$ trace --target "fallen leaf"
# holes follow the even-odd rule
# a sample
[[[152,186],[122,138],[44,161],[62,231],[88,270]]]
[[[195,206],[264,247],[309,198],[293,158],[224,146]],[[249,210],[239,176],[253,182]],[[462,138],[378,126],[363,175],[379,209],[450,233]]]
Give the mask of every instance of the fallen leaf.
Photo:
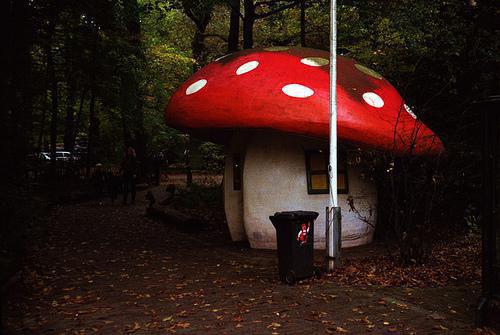
[[[281,324],[274,322],[272,323],[271,324],[266,327],[268,328],[277,328],[281,327]]]
[[[439,330],[449,330],[448,328],[440,324],[441,325],[436,325],[432,328]]]
[[[340,326],[338,326],[335,328],[336,332],[344,333],[348,333],[349,331],[346,329]]]
[[[176,327],[185,329],[190,327],[190,323],[186,322],[185,323],[181,322],[180,322],[175,325]]]
[[[178,315],[176,316],[185,317],[188,315],[188,312],[185,310],[182,311],[176,314]]]
[[[134,325],[131,328],[126,331],[126,333],[133,333],[140,329],[141,327],[139,323],[135,322],[134,321]]]
[[[434,312],[428,316],[430,317],[434,320],[444,320],[445,318],[436,312]]]

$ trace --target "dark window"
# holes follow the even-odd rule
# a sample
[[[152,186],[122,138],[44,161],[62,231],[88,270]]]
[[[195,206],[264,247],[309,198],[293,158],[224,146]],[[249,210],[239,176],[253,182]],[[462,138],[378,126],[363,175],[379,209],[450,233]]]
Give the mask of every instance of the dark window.
[[[242,186],[241,165],[241,155],[239,154],[233,154],[233,190],[240,191]]]
[[[306,164],[307,178],[308,194],[327,194],[329,186],[328,169],[329,153],[325,150],[311,150],[306,152]],[[348,193],[348,186],[347,169],[345,155],[339,154],[338,157],[337,186],[337,193]]]

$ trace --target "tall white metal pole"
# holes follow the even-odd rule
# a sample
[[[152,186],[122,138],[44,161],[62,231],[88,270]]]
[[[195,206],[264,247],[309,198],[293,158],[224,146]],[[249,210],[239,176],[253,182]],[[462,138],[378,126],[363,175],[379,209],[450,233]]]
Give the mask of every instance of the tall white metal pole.
[[[330,33],[331,37],[330,54],[330,98],[329,103],[330,111],[329,109],[330,119],[330,154],[329,159],[330,171],[329,175],[330,181],[330,207],[338,207],[337,182],[337,103],[337,96],[336,92],[337,80],[337,58],[336,54],[337,44],[336,0],[331,0],[331,25]]]
[[[329,202],[327,236],[328,261],[327,268],[328,271],[333,271],[339,255],[340,245],[339,247],[340,240],[339,236],[340,232],[339,227],[337,223],[340,218],[340,213],[338,209],[337,178],[337,96],[336,92],[337,82],[337,57],[336,53],[337,47],[337,21],[336,0],[331,0],[330,9],[330,18],[331,22],[330,29],[330,36],[331,40],[330,49],[330,98],[329,102],[330,126],[330,140],[329,163],[329,183],[330,187],[329,194]]]

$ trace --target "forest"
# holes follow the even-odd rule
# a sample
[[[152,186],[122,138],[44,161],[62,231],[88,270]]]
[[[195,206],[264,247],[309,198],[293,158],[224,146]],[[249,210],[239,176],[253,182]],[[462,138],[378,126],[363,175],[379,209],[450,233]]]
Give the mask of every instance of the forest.
[[[223,153],[219,145],[201,141],[166,126],[164,119],[164,110],[169,98],[179,85],[198,69],[221,56],[245,48],[279,45],[303,46],[329,50],[329,1],[188,0],[184,1],[136,0],[104,1],[21,0],[6,2],[7,30],[4,47],[4,74],[2,151],[4,156],[1,174],[6,191],[2,193],[3,213],[13,213],[12,208],[29,195],[29,174],[40,167],[33,162],[40,152],[46,152],[50,159],[47,169],[48,180],[57,181],[55,161],[56,150],[66,150],[79,158],[79,165],[85,176],[98,163],[109,167],[120,162],[125,145],[135,146],[143,175],[147,174],[155,155],[162,151],[170,163],[189,171],[193,163],[195,169],[221,170]],[[365,1],[347,0],[338,2],[338,53],[347,55],[383,74],[402,94],[423,121],[433,129],[444,142],[447,154],[434,169],[442,215],[461,221],[464,208],[477,206],[474,190],[477,184],[474,162],[477,157],[478,117],[470,108],[473,103],[499,91],[498,32],[498,9],[493,1]],[[394,165],[394,157],[370,156],[366,160],[381,183],[387,181],[379,174]],[[421,174],[421,163],[412,163],[414,173]]]
[[[117,169],[127,146],[136,149],[140,181],[149,182],[159,155],[164,157],[170,171],[183,172],[190,187],[194,171],[220,175],[224,165],[224,146],[169,127],[165,121],[165,109],[171,96],[193,73],[222,56],[245,49],[274,46],[299,46],[329,51],[330,45],[330,2],[326,0],[8,0],[3,3],[2,85],[0,191],[0,268],[2,285],[20,266],[34,230],[44,236],[47,205],[56,206],[72,192],[90,184],[97,168]],[[350,164],[360,165],[380,190],[376,238],[398,249],[397,263],[406,267],[429,263],[433,241],[439,240],[443,231],[478,236],[481,200],[481,179],[479,166],[481,137],[480,116],[474,104],[500,93],[500,11],[497,0],[337,0],[338,39],[337,54],[350,57],[381,74],[396,88],[422,121],[441,137],[446,153],[432,160],[371,151],[360,152]],[[206,193],[192,202],[220,196],[221,188],[205,190],[194,184],[192,191]],[[71,155],[71,164],[62,164],[56,157],[63,150]]]
[[[37,1],[8,3],[9,25],[5,49],[6,59],[4,80],[9,90],[4,93],[6,137],[17,144],[6,146],[20,164],[29,153],[56,150],[57,146],[71,152],[83,145],[87,151],[89,163],[116,162],[121,156],[124,144],[135,144],[140,160],[146,160],[161,149],[171,152],[173,161],[182,159],[182,136],[164,125],[163,111],[172,92],[195,71],[216,58],[243,48],[278,45],[304,46],[329,50],[329,3],[325,1],[198,1],[127,1]],[[339,1],[338,50],[382,73],[416,109],[423,120],[439,133],[451,151],[460,137],[459,132],[471,102],[488,96],[498,91],[498,41],[495,28],[496,8],[492,1],[387,1]]]

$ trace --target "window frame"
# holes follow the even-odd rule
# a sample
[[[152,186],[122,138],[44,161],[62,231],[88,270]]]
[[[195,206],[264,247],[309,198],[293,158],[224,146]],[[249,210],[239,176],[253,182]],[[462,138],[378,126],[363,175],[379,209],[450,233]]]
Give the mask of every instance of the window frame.
[[[328,194],[329,187],[328,166],[329,150],[321,149],[311,149],[305,151],[306,172],[307,186],[307,190],[308,194]],[[345,175],[344,181],[346,186],[340,190],[337,186],[337,194],[348,194],[349,190],[347,162],[345,153],[339,152],[338,168],[337,175],[341,173]],[[311,154],[317,154],[322,152],[325,156],[326,165],[324,170],[315,170],[311,171]],[[312,175],[326,175],[327,179],[327,189],[312,189]]]

